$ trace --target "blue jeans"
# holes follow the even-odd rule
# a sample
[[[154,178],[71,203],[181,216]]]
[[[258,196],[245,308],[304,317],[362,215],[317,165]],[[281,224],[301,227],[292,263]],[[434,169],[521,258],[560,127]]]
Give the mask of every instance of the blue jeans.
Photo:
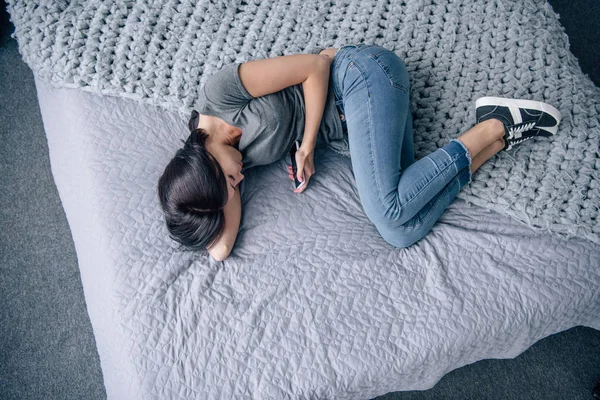
[[[377,45],[358,44],[342,46],[335,55],[331,67],[331,82],[343,127],[348,136],[353,171],[362,205],[367,216],[384,239],[393,246],[403,248],[412,245],[426,235],[463,187],[471,181],[471,156],[463,143],[456,139],[419,160],[414,160],[412,121],[409,98],[409,79],[405,64],[395,53]]]

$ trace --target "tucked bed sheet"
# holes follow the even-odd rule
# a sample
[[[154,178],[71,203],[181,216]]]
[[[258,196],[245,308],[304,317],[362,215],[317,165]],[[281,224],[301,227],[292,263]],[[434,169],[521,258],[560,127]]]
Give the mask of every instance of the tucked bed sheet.
[[[88,310],[94,332],[109,399],[308,399],[369,399],[392,391],[429,389],[447,372],[482,359],[513,358],[544,337],[582,324],[600,330],[600,250],[597,244],[578,238],[565,239],[538,232],[507,216],[455,200],[428,235],[409,249],[395,249],[384,241],[362,211],[349,159],[327,149],[317,149],[315,160],[316,173],[304,194],[294,194],[284,160],[248,170],[241,187],[243,212],[239,234],[230,258],[216,263],[207,253],[181,251],[168,236],[156,193],[159,175],[187,136],[186,121],[178,114],[129,100],[68,89],[55,89],[37,78],[38,96],[49,146],[52,171],[73,236]]]

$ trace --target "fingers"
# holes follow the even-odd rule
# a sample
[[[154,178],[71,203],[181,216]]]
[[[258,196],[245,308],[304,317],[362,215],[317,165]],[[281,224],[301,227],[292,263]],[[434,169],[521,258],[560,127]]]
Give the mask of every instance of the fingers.
[[[292,180],[294,180],[293,172],[292,167],[291,165],[288,165],[288,177]],[[299,176],[298,179],[299,180],[300,180]]]
[[[301,157],[299,153],[297,151],[296,156],[297,174],[297,178],[299,182],[304,182],[305,177],[304,176],[304,170],[303,172],[305,160]]]
[[[294,190],[295,193],[302,193],[306,188],[308,184],[309,179],[305,180],[307,181],[301,183],[301,186],[295,189]]]
[[[306,177],[306,181],[302,182],[300,187],[294,190],[295,193],[301,193],[305,190],[308,185],[308,182],[312,175],[317,172],[316,171],[312,174],[307,174]],[[288,165],[288,178],[293,181],[294,177],[291,165]]]

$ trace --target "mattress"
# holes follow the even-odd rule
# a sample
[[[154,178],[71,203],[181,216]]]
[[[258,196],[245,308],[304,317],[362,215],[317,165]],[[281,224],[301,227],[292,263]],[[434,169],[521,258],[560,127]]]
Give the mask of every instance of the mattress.
[[[600,248],[590,241],[537,232],[510,217],[456,199],[426,237],[407,249],[394,248],[384,241],[364,213],[358,197],[350,160],[326,148],[315,150],[315,166],[319,172],[303,194],[295,194],[287,176],[286,159],[248,170],[241,184],[242,218],[235,247],[227,260],[218,263],[206,253],[181,250],[168,236],[157,196],[157,179],[187,136],[186,121],[177,113],[131,100],[64,88],[57,89],[36,77],[39,102],[48,141],[52,171],[75,243],[84,292],[109,399],[365,399],[396,391],[430,389],[449,371],[483,359],[516,357],[541,338],[580,325],[600,329]]]

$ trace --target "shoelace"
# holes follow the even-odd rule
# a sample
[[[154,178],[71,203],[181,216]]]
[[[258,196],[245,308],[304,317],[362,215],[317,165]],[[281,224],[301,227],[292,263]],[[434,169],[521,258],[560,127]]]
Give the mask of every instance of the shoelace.
[[[507,149],[514,147],[514,145],[518,144],[532,138],[534,136],[530,136],[526,137],[518,139],[509,139],[508,141],[509,145]]]
[[[522,133],[535,127],[535,122],[531,122],[518,127],[514,128],[514,126],[510,127],[509,132],[509,139],[517,139],[522,137]]]

